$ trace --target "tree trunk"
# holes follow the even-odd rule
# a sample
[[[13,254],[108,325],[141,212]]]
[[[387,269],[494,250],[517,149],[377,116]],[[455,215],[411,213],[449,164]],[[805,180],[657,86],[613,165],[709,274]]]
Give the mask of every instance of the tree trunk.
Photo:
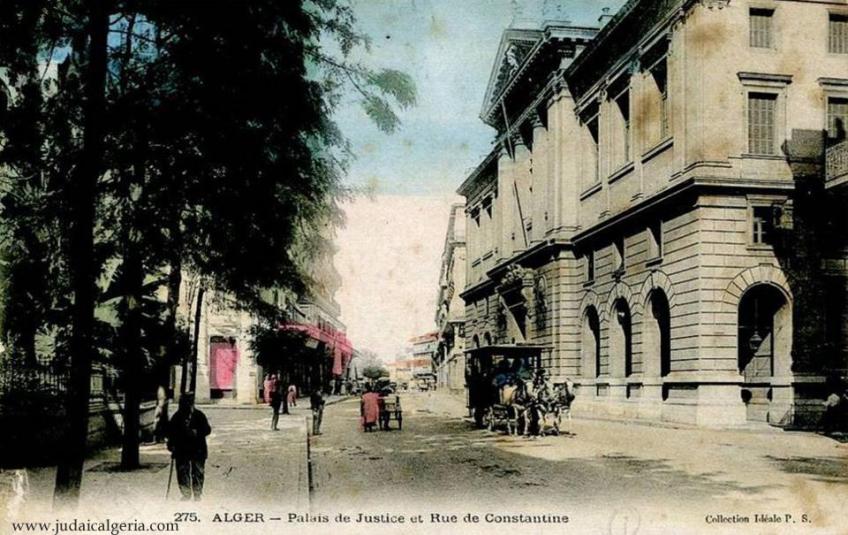
[[[177,327],[177,318],[182,278],[181,255],[177,252],[172,257],[170,263],[170,269],[167,286],[166,315],[164,322],[167,339],[160,349],[160,358],[161,370],[157,375],[157,380],[167,393],[171,386],[170,373],[173,363],[177,361],[177,355],[180,350],[179,333]],[[184,363],[184,357],[179,355],[179,362]]]
[[[91,368],[91,359],[94,351],[93,340],[95,293],[97,268],[94,264],[94,228],[97,182],[102,169],[104,152],[105,87],[107,62],[108,6],[106,0],[92,0],[88,3],[89,11],[86,32],[88,39],[87,63],[83,77],[84,96],[82,134],[83,140],[77,172],[73,175],[73,187],[68,189],[71,217],[70,225],[69,272],[74,299],[72,307],[70,349],[71,365],[68,389],[67,416],[69,428],[66,441],[61,449],[54,493],[54,506],[63,509],[77,507],[87,443]]]
[[[144,180],[146,136],[143,127],[135,132],[132,169],[126,170],[123,177],[122,199],[125,209],[122,224],[123,271],[121,283],[124,302],[122,323],[119,331],[124,367],[124,404],[121,469],[132,470],[139,467],[140,407],[145,372],[144,353],[142,347],[142,309],[144,274],[141,237],[138,228],[137,203],[132,201],[134,190],[140,189],[144,198]],[[130,15],[127,24],[120,89],[122,95],[127,94],[128,81],[127,70],[133,55],[132,37],[136,19],[135,15]]]
[[[143,363],[144,355],[141,347],[142,291],[144,274],[142,262],[138,251],[139,245],[129,238],[125,243],[124,280],[124,290],[126,311],[121,331],[121,343],[124,353],[124,380],[125,398],[123,419],[124,423],[121,458],[121,468],[127,470],[139,468],[139,446],[141,387],[145,371]]]
[[[166,314],[165,323],[166,331],[169,335],[170,344],[165,350],[166,354],[164,356],[173,359],[179,347],[177,328],[177,317],[180,295],[182,280],[182,263],[180,254],[176,254],[171,258],[167,287]]]
[[[190,392],[196,393],[197,365],[199,358],[198,354],[200,346],[199,341],[200,331],[200,327],[205,289],[202,282],[198,291],[194,322],[194,330],[192,342],[191,360],[190,367]]]

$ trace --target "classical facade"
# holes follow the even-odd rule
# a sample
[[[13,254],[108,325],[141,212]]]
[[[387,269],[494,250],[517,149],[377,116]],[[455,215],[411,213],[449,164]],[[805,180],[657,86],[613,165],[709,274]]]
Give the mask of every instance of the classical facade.
[[[433,364],[437,374],[437,383],[440,388],[447,388],[453,392],[463,392],[465,385],[464,373],[465,367],[464,321],[465,315],[465,305],[459,294],[465,287],[466,264],[465,247],[465,212],[463,204],[455,204],[451,206],[442,258],[439,287],[435,320],[438,331],[438,346],[433,356]]]
[[[845,124],[848,112],[848,2],[792,0],[631,0],[599,30],[554,21],[505,30],[484,102],[481,118],[498,131],[495,147],[458,190],[467,200],[466,342],[470,359],[500,354],[531,354],[560,382],[570,377],[580,387],[575,412],[622,418],[640,418],[706,425],[736,425],[759,421],[781,426],[802,425],[817,420],[829,377],[846,375],[848,228],[845,208]]]

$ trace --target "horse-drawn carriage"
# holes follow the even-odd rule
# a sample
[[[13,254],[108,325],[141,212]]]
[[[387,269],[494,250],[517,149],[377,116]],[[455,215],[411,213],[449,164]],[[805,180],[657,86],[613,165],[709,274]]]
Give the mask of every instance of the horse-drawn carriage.
[[[567,382],[555,385],[549,381],[541,365],[541,353],[550,349],[544,346],[515,345],[481,347],[468,352],[466,375],[469,395],[469,405],[477,425],[492,430],[503,425],[510,434],[544,434],[549,426],[558,435],[563,417],[570,419],[570,407],[574,397],[573,385]]]

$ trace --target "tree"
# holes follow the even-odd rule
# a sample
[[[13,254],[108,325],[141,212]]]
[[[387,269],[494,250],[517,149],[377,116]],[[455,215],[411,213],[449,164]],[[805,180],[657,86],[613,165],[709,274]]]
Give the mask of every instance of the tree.
[[[362,372],[363,376],[367,378],[372,380],[376,380],[382,377],[388,377],[389,373],[387,369],[381,365],[375,365],[371,364],[364,367]]]
[[[1,126],[12,150],[0,152],[0,167],[12,167],[15,177],[4,198],[3,222],[24,245],[22,251],[11,250],[7,281],[11,289],[4,308],[20,347],[29,352],[32,331],[49,316],[66,338],[71,370],[67,406],[70,429],[57,472],[56,501],[74,505],[78,496],[86,443],[91,363],[99,355],[95,307],[100,303],[113,302],[116,321],[115,355],[122,367],[126,426],[122,460],[127,468],[138,464],[137,414],[142,380],[158,353],[145,347],[146,333],[159,332],[159,325],[175,326],[175,305],[183,270],[199,275],[205,288],[233,295],[241,307],[269,319],[280,313],[261,297],[269,287],[303,291],[310,246],[323,238],[318,230],[328,221],[338,221],[334,200],[345,192],[340,183],[350,153],[331,116],[348,84],[356,89],[369,116],[388,132],[397,127],[396,109],[414,104],[415,94],[408,77],[395,71],[373,71],[349,60],[352,49],[369,43],[354,30],[351,8],[338,0],[236,2],[213,0],[199,5],[159,0],[144,3],[131,0],[0,0],[0,28],[3,32],[0,62],[12,87]],[[27,291],[37,279],[26,277],[32,257],[48,259],[39,269],[64,273],[44,295]],[[164,314],[149,305],[157,283],[167,284],[168,302]],[[21,322],[28,299],[36,301],[34,322]],[[335,56],[322,44],[329,38],[339,43]],[[35,120],[29,136],[25,123],[35,116]],[[158,345],[177,350],[177,342]],[[14,198],[29,199],[15,206]],[[46,243],[48,255],[38,254]]]

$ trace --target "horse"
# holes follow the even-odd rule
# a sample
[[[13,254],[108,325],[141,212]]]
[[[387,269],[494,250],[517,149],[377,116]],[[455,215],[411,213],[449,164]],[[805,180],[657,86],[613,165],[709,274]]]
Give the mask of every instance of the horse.
[[[552,399],[549,405],[553,418],[553,426],[556,434],[559,435],[561,431],[561,423],[564,416],[568,424],[568,429],[567,433],[571,435],[571,422],[572,418],[571,411],[571,406],[575,398],[574,387],[572,381],[566,381],[566,383],[559,384],[554,387]]]
[[[522,428],[522,434],[528,437],[535,428],[534,434],[540,434],[544,428],[546,416],[548,412],[547,405],[549,395],[549,391],[547,387],[544,383],[523,381],[519,381],[514,403],[516,407],[517,419],[520,423]]]
[[[511,380],[497,389],[497,403],[490,405],[486,416],[489,431],[494,430],[495,423],[500,420],[505,421],[508,434],[512,435],[518,433],[518,425],[519,415],[524,411],[523,407],[518,400],[522,399],[521,389],[523,388],[521,384]]]

